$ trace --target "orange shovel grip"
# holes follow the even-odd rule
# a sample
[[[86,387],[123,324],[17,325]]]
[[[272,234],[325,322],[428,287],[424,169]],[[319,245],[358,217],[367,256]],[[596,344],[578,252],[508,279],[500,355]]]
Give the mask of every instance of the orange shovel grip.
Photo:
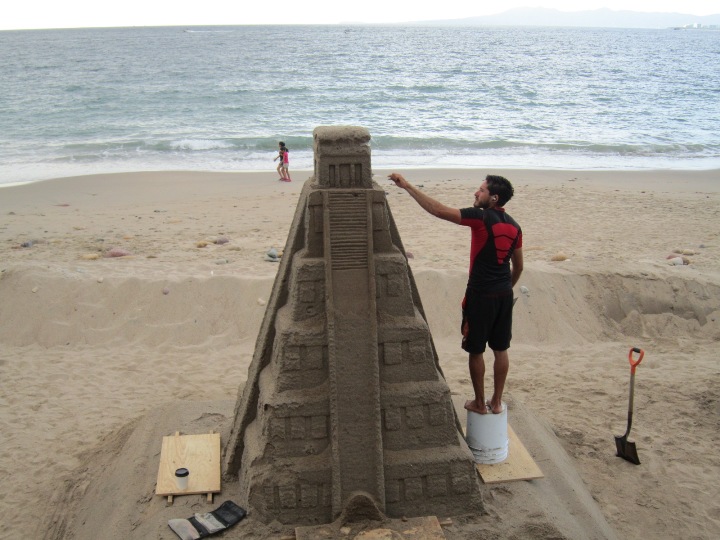
[[[644,356],[644,352],[641,348],[633,347],[629,351],[629,357],[628,355],[629,362],[631,366],[631,374],[634,374],[637,366],[640,364]],[[638,360],[634,361],[633,358],[633,354],[634,352],[639,354]]]

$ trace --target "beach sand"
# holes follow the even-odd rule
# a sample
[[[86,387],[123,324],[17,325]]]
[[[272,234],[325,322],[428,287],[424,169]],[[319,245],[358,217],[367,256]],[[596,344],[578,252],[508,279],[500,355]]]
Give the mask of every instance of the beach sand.
[[[232,495],[232,482],[208,505],[201,496],[178,497],[171,508],[153,492],[162,436],[178,431],[202,433],[214,428],[226,440],[236,396],[244,383],[277,265],[263,260],[269,248],[283,249],[302,185],[310,173],[295,171],[293,183],[278,183],[274,173],[151,172],[75,177],[0,188],[0,509],[7,538],[175,538],[166,519],[210,510]],[[506,209],[523,227],[525,271],[518,285],[510,370],[506,388],[510,422],[546,475],[538,481],[483,486],[486,515],[455,517],[443,527],[447,538],[716,538],[720,536],[720,453],[717,448],[720,425],[720,173],[716,171],[536,171],[401,170],[411,182],[450,206],[466,207],[485,173],[506,174],[517,193]],[[469,231],[426,215],[408,195],[386,180],[388,171],[375,171],[375,180],[384,187],[416,280],[445,376],[457,401],[471,395],[466,356],[458,345],[459,306],[468,269]],[[646,355],[636,374],[633,432],[642,464],[637,467],[615,456],[615,437],[626,429],[629,379],[628,348],[642,347]],[[289,529],[253,522],[252,515],[223,538],[279,538]],[[684,257],[689,264],[671,265],[669,257]]]

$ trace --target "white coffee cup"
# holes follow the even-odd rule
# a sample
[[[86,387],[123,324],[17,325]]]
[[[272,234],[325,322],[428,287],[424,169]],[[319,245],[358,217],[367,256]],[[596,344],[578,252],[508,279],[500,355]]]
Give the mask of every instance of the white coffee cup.
[[[175,472],[175,476],[176,482],[178,489],[183,490],[187,489],[188,485],[189,475],[189,470],[185,468],[178,468]]]

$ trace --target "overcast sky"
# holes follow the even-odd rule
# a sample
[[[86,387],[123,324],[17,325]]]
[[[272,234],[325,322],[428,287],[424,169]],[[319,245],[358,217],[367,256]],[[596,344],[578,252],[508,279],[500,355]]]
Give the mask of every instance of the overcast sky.
[[[568,11],[590,10],[605,7],[612,9],[648,12],[673,12],[701,15],[720,13],[720,0],[582,0],[505,0],[486,6],[475,0],[444,0],[427,2],[398,0],[278,0],[271,2],[260,0],[122,0],[113,3],[100,0],[6,0],[0,14],[0,30],[15,29],[126,26],[275,24],[330,24],[350,22],[385,23],[449,19],[495,14],[515,7],[538,6]]]

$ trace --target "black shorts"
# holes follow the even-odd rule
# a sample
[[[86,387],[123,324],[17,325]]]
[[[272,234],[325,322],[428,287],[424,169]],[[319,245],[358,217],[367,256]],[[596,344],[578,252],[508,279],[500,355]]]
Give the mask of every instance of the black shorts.
[[[463,334],[462,348],[470,354],[480,354],[486,350],[486,343],[493,351],[503,351],[509,348],[512,335],[513,292],[510,290],[492,294],[482,294],[468,288],[463,303],[463,320],[461,328]]]

